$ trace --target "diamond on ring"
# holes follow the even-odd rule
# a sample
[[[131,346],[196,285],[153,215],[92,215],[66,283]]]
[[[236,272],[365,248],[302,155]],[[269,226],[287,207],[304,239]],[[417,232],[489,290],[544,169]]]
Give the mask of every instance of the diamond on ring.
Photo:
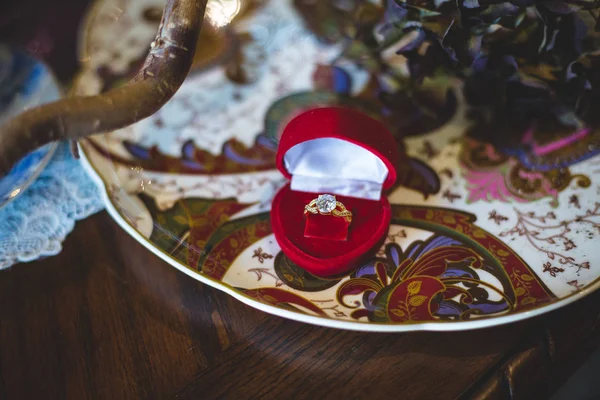
[[[305,206],[304,213],[306,215],[311,214],[332,215],[336,217],[344,217],[350,224],[352,220],[352,214],[341,202],[337,201],[336,197],[330,194],[322,194]]]
[[[321,194],[323,195],[319,195],[316,201],[316,206],[319,212],[322,213],[329,213],[333,211],[336,207],[337,205],[335,196],[328,194]]]

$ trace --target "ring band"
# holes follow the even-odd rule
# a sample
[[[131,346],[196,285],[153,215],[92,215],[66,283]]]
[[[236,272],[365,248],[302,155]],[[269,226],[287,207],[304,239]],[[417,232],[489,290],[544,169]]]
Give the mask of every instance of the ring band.
[[[322,194],[305,206],[304,215],[312,214],[331,215],[338,217],[342,217],[346,219],[349,224],[352,220],[352,213],[348,210],[346,208],[344,204],[336,200],[335,196],[328,194]]]

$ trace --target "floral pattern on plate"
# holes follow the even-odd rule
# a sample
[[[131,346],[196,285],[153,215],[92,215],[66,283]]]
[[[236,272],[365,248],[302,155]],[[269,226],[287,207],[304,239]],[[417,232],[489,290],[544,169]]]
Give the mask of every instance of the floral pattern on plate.
[[[292,1],[269,1],[229,26],[236,36],[249,37],[261,61],[254,66],[255,79],[243,85],[230,79],[227,60],[191,74],[173,99],[155,115],[130,127],[81,142],[87,168],[105,189],[108,210],[118,223],[153,252],[182,271],[261,310],[305,322],[347,329],[383,331],[436,330],[461,330],[496,325],[534,316],[571,302],[598,286],[600,259],[593,242],[600,232],[599,187],[600,160],[596,157],[541,172],[529,170],[518,156],[500,152],[491,144],[467,136],[471,125],[454,82],[441,82],[445,95],[434,105],[442,118],[435,118],[399,97],[391,100],[406,105],[404,117],[392,116],[375,100],[379,79],[350,62],[339,59],[340,47],[317,39],[305,26]],[[356,108],[379,118],[394,129],[400,122],[411,135],[398,138],[398,146],[404,156],[398,168],[398,182],[389,195],[394,210],[388,238],[378,253],[349,276],[325,279],[312,276],[294,265],[281,252],[271,232],[269,217],[270,200],[284,179],[273,165],[277,139],[283,125],[301,111],[320,105],[340,105]],[[101,33],[122,29],[123,18],[109,18],[114,0],[99,2],[88,21],[88,35],[83,37],[83,47],[102,42],[94,51],[109,54],[112,42]],[[80,93],[93,93],[110,85],[102,75],[103,68],[120,69],[104,59],[105,66],[86,69],[75,88]],[[123,15],[139,13],[151,1],[135,0],[122,10]]]

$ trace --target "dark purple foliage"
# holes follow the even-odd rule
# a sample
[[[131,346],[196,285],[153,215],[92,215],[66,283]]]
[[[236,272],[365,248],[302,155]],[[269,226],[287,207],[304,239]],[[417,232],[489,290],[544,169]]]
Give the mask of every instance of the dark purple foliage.
[[[430,0],[388,0],[383,26],[380,30],[385,37],[384,47],[403,42],[396,52],[406,57],[411,81],[418,85],[427,77],[452,76],[463,80],[465,98],[470,105],[484,112],[488,125],[503,119],[496,127],[521,134],[524,129],[545,120],[573,127],[600,123],[600,88],[600,35],[599,31],[600,0],[515,0],[511,1],[483,0],[436,1]]]

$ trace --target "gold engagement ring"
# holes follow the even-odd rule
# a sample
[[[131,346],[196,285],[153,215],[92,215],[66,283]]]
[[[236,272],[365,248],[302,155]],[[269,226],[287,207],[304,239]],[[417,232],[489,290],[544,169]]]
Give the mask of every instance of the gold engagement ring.
[[[330,194],[322,194],[305,206],[304,213],[306,215],[311,214],[332,215],[336,217],[342,217],[346,219],[349,224],[352,220],[352,213],[340,202],[336,200],[336,197]]]

